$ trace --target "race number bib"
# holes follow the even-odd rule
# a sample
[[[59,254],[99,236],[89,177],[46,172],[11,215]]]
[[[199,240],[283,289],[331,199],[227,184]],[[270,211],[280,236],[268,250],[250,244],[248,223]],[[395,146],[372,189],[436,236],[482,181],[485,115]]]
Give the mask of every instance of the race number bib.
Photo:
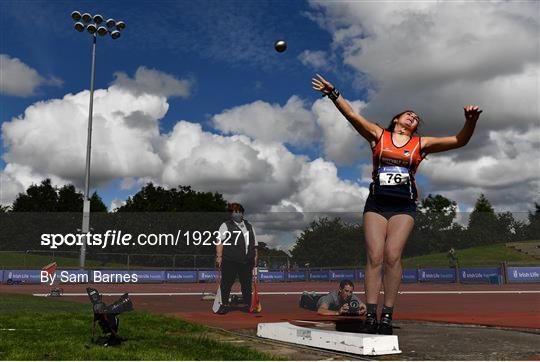
[[[384,186],[393,186],[407,184],[410,178],[408,169],[403,167],[395,166],[383,166],[379,168],[378,173],[379,185]]]

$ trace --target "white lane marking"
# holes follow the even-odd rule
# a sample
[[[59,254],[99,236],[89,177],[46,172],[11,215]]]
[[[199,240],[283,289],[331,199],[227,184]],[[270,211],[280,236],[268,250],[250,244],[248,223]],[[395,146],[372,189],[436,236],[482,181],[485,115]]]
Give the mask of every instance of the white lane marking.
[[[475,294],[540,294],[540,290],[524,290],[516,291],[518,290],[508,291],[485,291],[477,290],[475,291],[400,291],[399,294],[405,295],[409,294],[411,295],[434,294]],[[134,292],[128,294],[132,296],[203,296],[203,292],[169,292],[171,293],[163,292]],[[300,295],[304,292],[259,292],[258,295]],[[62,296],[87,296],[87,293],[63,293]],[[99,294],[109,296],[120,296],[125,293],[111,293],[105,292]],[[49,296],[49,293],[34,293],[33,296],[44,297]],[[308,293],[327,294],[329,291],[319,291],[311,292]],[[365,292],[355,292],[355,294],[365,294]],[[239,295],[242,293],[230,293]],[[380,293],[385,294],[382,290]]]

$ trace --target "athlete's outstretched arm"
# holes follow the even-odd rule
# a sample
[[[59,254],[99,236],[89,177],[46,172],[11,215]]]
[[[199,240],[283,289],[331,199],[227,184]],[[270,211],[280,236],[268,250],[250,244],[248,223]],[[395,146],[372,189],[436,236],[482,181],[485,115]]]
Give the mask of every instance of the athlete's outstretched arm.
[[[361,135],[370,143],[375,142],[379,139],[382,133],[382,128],[375,124],[370,122],[360,115],[355,113],[349,103],[340,95],[333,101],[338,109],[349,122],[358,132]],[[333,85],[320,75],[316,73],[316,78],[312,78],[312,85],[314,89],[323,93],[326,95],[330,94],[335,89]]]
[[[426,154],[431,153],[441,152],[465,146],[469,141],[472,136],[478,119],[483,110],[480,110],[478,106],[467,105],[469,106],[464,107],[465,119],[465,123],[462,129],[457,135],[448,137],[422,137],[422,152]]]

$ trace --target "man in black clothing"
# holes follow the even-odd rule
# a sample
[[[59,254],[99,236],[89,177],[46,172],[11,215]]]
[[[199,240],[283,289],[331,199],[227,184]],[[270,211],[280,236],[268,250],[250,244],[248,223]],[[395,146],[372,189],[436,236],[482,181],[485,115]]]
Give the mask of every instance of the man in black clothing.
[[[253,270],[257,263],[257,243],[255,231],[250,223],[243,218],[245,210],[241,204],[237,203],[228,204],[228,210],[231,214],[231,219],[225,222],[220,226],[219,233],[219,238],[216,248],[216,265],[221,271],[221,281],[220,285],[221,293],[222,305],[217,312],[219,314],[225,314],[228,310],[228,304],[231,288],[234,283],[237,275],[239,279],[244,303],[249,304],[252,292],[252,280]]]

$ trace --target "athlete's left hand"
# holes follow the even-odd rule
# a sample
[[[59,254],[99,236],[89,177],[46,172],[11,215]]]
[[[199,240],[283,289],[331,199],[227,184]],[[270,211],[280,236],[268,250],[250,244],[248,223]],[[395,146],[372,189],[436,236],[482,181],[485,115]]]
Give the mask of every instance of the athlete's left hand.
[[[468,121],[477,121],[479,117],[480,113],[482,113],[482,111],[478,106],[468,105],[469,106],[465,106],[464,109],[465,119]]]

